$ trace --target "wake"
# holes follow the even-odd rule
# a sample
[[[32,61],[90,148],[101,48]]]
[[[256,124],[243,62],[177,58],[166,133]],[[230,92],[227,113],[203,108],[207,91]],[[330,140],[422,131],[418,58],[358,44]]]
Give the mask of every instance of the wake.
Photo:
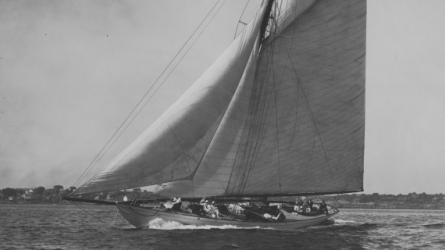
[[[178,222],[172,221],[165,221],[161,218],[157,218],[149,222],[148,227],[149,229],[164,230],[200,230],[221,229],[232,229],[230,230],[236,229],[240,229],[244,230],[249,229],[249,230],[256,229],[269,229],[267,228],[263,228],[258,226],[256,227],[242,227],[231,225],[214,226],[212,225],[184,225]]]
[[[431,229],[441,229],[445,228],[445,223],[433,223],[429,224],[426,224],[422,225],[423,227]]]
[[[155,218],[148,223],[146,229],[161,230],[210,230],[214,229],[223,230],[275,230],[274,228],[260,227],[261,226],[246,227],[231,225],[222,225],[218,226],[214,225],[185,225],[175,221],[167,221],[160,218]],[[315,225],[307,228],[323,228],[327,226],[357,226],[357,225],[361,226],[363,225],[355,221],[351,220],[333,219],[335,220],[329,220],[319,225]],[[119,229],[130,230],[135,230],[134,226],[120,226]],[[366,226],[366,223],[362,226]],[[297,230],[303,230],[301,228]]]
[[[210,225],[185,225],[175,221],[166,221],[160,218],[156,218],[149,222],[148,227],[149,229],[162,230],[208,230],[215,229],[228,230],[226,229],[233,230],[259,230],[257,229],[266,230],[275,230],[272,228],[266,228],[258,226],[250,227],[243,227],[232,225],[224,225],[220,226]],[[335,225],[354,225],[359,224],[358,222],[351,220],[334,219],[336,220],[330,222]]]
[[[352,220],[346,220],[338,219],[334,219],[334,224],[341,225],[353,224],[357,224],[357,222]]]

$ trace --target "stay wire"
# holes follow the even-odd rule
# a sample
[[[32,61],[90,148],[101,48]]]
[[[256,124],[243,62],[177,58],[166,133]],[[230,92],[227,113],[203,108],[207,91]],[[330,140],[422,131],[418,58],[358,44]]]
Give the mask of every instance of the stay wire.
[[[151,99],[162,86],[165,83],[180,64],[185,57],[188,53],[193,47],[193,43],[181,56],[180,58],[175,64],[169,71],[162,81],[158,84],[150,94],[149,98],[142,104],[141,108],[136,111],[135,115],[131,117],[131,119],[130,120],[114,139],[112,143],[116,142],[123,134],[124,132],[132,123],[142,111],[144,107],[148,104]],[[195,38],[194,42],[200,37],[213,19],[221,8],[225,2],[225,0],[224,0],[223,4],[219,6],[217,11],[214,14],[209,20],[209,21]]]
[[[144,106],[143,104],[146,100],[147,96],[151,93],[156,84],[162,79],[165,74],[171,66],[181,54],[189,43],[195,36],[196,34],[206,22],[220,2],[226,0],[217,0],[212,6],[198,25],[193,31],[167,65],[157,77],[129,113],[124,120],[118,127],[100,150],[93,159],[84,170],[74,183],[73,186],[79,183],[80,179],[84,177],[97,161],[101,159],[115,141],[116,136],[127,128],[128,128],[128,121],[132,122],[135,119],[131,117],[135,114],[139,114],[138,109],[139,110]],[[170,71],[166,77],[169,77],[173,71]],[[211,19],[215,16],[217,11],[219,11],[220,7],[214,14]],[[174,70],[179,63],[177,63],[173,70]],[[189,48],[185,53],[186,53],[191,49]],[[162,84],[167,80],[165,79],[161,84]],[[198,35],[202,34],[202,30]],[[182,60],[183,56],[178,60]],[[205,27],[209,26],[207,24]]]
[[[165,83],[180,64],[185,57],[193,47],[194,44],[198,38],[202,35],[205,30],[209,25],[214,18],[225,2],[225,0],[223,0],[224,2],[218,8],[210,18],[209,20],[204,27],[200,32],[194,39],[192,43],[177,61],[160,83],[156,86],[153,85],[154,89],[150,94],[150,95],[147,100],[143,102],[140,109],[137,110],[135,114],[115,139],[113,143],[118,140],[123,133],[132,123],[142,111],[144,107],[148,104],[151,99],[163,85]]]

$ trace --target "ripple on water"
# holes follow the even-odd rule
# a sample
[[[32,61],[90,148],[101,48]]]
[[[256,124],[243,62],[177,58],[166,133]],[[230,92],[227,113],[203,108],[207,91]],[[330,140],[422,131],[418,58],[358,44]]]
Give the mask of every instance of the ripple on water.
[[[445,223],[433,223],[431,224],[426,224],[422,226],[429,229],[445,229]]]
[[[434,211],[352,210],[343,211],[327,224],[305,229],[288,232],[273,230],[261,230],[257,228],[241,228],[230,226],[215,227],[207,226],[188,226],[173,222],[168,222],[157,220],[151,222],[148,229],[138,230],[126,223],[117,213],[114,207],[85,205],[80,206],[66,205],[53,206],[41,205],[1,205],[0,210],[0,249],[144,249],[302,249],[414,249],[418,248],[439,249],[445,249],[445,211]]]

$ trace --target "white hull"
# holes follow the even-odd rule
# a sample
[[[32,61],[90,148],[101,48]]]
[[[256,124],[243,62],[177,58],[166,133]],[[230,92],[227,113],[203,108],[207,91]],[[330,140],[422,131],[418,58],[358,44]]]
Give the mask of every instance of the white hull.
[[[192,214],[178,212],[168,211],[156,208],[136,207],[131,205],[117,204],[117,207],[121,215],[131,224],[137,228],[142,228],[147,227],[150,221],[156,218],[160,218],[166,221],[175,221],[185,225],[200,225],[221,226],[228,225],[240,227],[251,227],[268,228],[280,230],[292,230],[315,225],[319,224],[325,221],[336,213],[318,215],[316,216],[300,216],[296,217],[291,220],[287,219],[285,221],[275,222],[262,222],[239,220],[220,218],[217,219],[199,216]]]

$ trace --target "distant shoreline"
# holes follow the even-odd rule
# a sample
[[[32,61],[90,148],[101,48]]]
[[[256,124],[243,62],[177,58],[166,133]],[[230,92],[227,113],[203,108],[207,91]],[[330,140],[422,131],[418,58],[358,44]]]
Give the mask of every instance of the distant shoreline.
[[[445,209],[425,209],[407,208],[339,208],[341,213],[342,210],[380,210],[384,211],[382,210],[388,211],[386,210],[391,210],[398,211],[396,210],[402,211],[400,210],[407,211],[419,210],[432,211],[436,211],[440,212],[445,211]]]
[[[396,195],[380,194],[375,193],[373,194],[346,194],[331,196],[318,196],[327,202],[339,208],[375,209],[416,209],[439,210],[445,210],[445,195],[443,194],[410,193],[404,195],[400,194]]]
[[[445,194],[408,193],[395,195],[391,194],[380,194],[376,193],[370,194],[358,194],[344,194],[316,196],[307,196],[308,199],[323,199],[328,203],[340,209],[408,209],[437,210],[445,210]],[[65,189],[62,185],[56,185],[52,188],[39,187],[33,188],[5,188],[0,191],[0,204],[64,204],[69,202],[61,199],[63,196],[70,195],[77,189],[73,186]],[[125,198],[132,200],[142,199],[155,196],[155,194],[138,189],[134,189],[129,191],[103,192],[96,194],[90,194],[81,197],[87,199],[102,200],[121,201]],[[292,202],[302,197],[270,197],[269,201],[281,201]]]
[[[40,202],[16,202],[4,201],[0,201],[0,206],[3,205],[18,205],[22,206],[35,205],[44,205],[65,206],[75,205],[96,206],[111,206],[109,205],[90,203],[84,203],[62,202],[58,203]],[[362,207],[364,208],[358,207],[337,207],[341,210],[339,211],[346,210],[383,210],[387,211],[390,210],[396,211],[399,210],[404,210],[408,211],[419,210],[432,211],[436,211],[440,212],[445,211],[445,209],[413,208],[368,208]]]

